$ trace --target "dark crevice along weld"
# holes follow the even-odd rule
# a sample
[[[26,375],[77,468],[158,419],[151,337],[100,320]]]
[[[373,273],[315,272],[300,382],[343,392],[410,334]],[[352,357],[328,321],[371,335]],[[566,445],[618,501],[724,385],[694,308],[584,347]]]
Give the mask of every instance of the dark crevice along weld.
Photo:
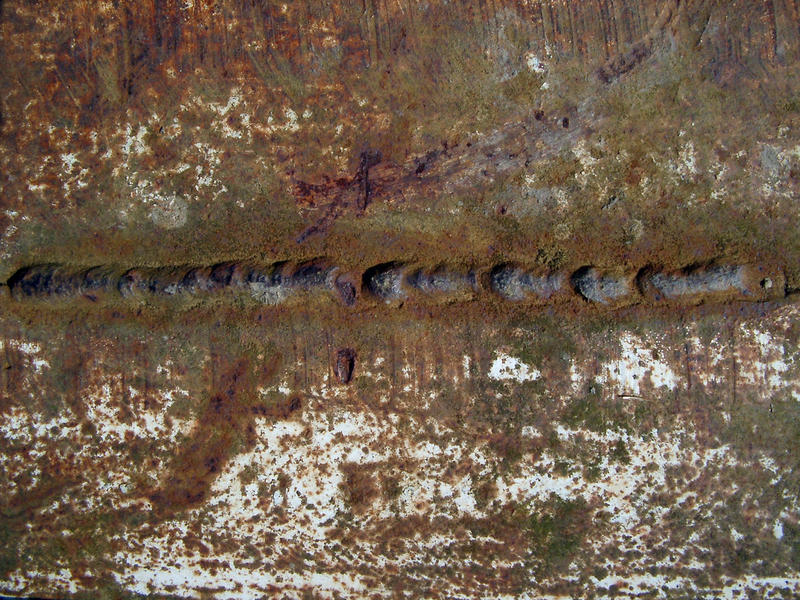
[[[615,308],[631,305],[689,305],[738,301],[760,302],[779,299],[791,294],[781,268],[773,266],[711,262],[678,270],[667,270],[648,265],[636,271],[587,265],[572,271],[547,271],[512,263],[463,268],[439,264],[429,266],[397,261],[374,265],[361,272],[347,272],[324,258],[300,263],[280,262],[264,265],[241,262],[226,262],[208,266],[180,266],[120,268],[105,266],[78,268],[60,264],[40,264],[22,268],[8,279],[7,288],[14,300],[64,301],[75,300],[98,302],[120,298],[133,301],[169,297],[200,298],[227,292],[246,294],[257,302],[269,305],[283,304],[308,295],[328,295],[349,308],[360,302],[383,302],[400,306],[410,300],[422,303],[443,303],[495,298],[513,304],[552,305],[567,302],[575,302],[600,308]]]

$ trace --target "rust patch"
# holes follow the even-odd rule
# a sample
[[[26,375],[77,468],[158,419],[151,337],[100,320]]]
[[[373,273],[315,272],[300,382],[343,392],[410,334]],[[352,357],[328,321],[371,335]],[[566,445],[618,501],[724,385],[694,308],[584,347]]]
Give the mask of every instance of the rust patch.
[[[355,513],[361,513],[366,510],[379,493],[379,489],[373,473],[374,465],[355,463],[345,463],[341,465],[341,470],[344,475],[344,480],[341,486],[349,505]]]
[[[205,499],[211,485],[222,469],[237,445],[253,446],[255,432],[251,421],[256,416],[269,416],[275,418],[286,418],[303,406],[299,396],[294,396],[279,405],[265,406],[255,403],[255,383],[251,362],[245,358],[236,358],[230,364],[216,356],[215,362],[222,362],[215,369],[222,367],[221,373],[215,377],[215,391],[198,417],[196,426],[189,436],[190,441],[174,459],[168,474],[157,489],[147,494],[155,510],[161,512],[172,512],[196,505]],[[279,361],[271,361],[271,366],[267,367],[267,378],[271,379],[277,368]],[[260,381],[265,374],[262,369]]]
[[[350,348],[346,348],[338,351],[336,361],[336,374],[338,381],[342,384],[346,384],[351,381],[355,364],[355,359],[356,355],[354,350]]]

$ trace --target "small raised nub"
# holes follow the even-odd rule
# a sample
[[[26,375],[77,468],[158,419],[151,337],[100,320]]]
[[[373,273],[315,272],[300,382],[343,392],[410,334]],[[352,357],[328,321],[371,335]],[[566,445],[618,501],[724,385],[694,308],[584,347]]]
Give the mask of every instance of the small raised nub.
[[[28,297],[30,298],[54,296],[71,296],[79,293],[83,275],[74,273],[61,266],[53,264],[43,264],[23,268],[17,271],[8,281],[8,285],[13,296],[20,298]]]
[[[405,285],[405,268],[403,264],[391,262],[377,265],[366,270],[363,276],[363,288],[369,293],[388,302],[395,301],[402,301],[408,298],[408,291]]]
[[[424,296],[445,301],[460,297],[465,299],[474,295],[478,290],[477,279],[473,271],[457,271],[441,265],[429,270],[419,268],[408,276],[407,281],[412,288]]]
[[[562,292],[566,278],[563,273],[553,273],[545,275],[537,275],[525,270],[521,267],[509,264],[496,266],[489,274],[489,287],[494,292],[505,299],[517,302],[528,301],[548,301],[555,295]]]
[[[670,301],[694,304],[708,300],[763,300],[784,296],[785,279],[781,270],[759,266],[727,264],[693,267],[677,271],[662,271],[646,270],[640,277],[640,285],[644,293],[655,301]]]
[[[608,306],[624,304],[635,300],[636,293],[631,276],[620,272],[610,271],[604,271],[595,267],[583,267],[574,273],[571,279],[575,291],[588,301]]]

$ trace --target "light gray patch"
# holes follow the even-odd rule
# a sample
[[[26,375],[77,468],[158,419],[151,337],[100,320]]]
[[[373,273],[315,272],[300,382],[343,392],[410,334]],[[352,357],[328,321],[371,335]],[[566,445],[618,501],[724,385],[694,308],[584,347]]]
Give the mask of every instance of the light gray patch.
[[[288,298],[292,290],[288,287],[282,284],[274,284],[270,282],[250,282],[249,286],[252,297],[258,301],[270,305],[280,304]]]
[[[746,285],[745,268],[741,266],[715,266],[704,269],[694,271],[687,274],[672,274],[656,273],[651,278],[652,284],[663,297],[670,299],[696,295],[732,292],[738,292],[749,296],[749,291]]]
[[[387,301],[398,300],[404,300],[408,297],[408,293],[404,285],[404,273],[405,271],[404,266],[392,263],[376,266],[367,270],[364,275],[364,281],[366,289],[374,295]]]
[[[435,295],[437,294],[446,295],[465,293],[476,290],[476,281],[474,273],[455,272],[440,266],[432,271],[419,270],[413,273],[408,279],[408,283],[414,288],[426,294]]]
[[[608,304],[622,299],[632,293],[631,283],[627,277],[607,274],[595,268],[580,269],[573,277],[573,283],[577,292],[587,300],[602,304]]]
[[[514,301],[524,301],[530,299],[532,295],[541,300],[547,300],[563,288],[564,280],[564,275],[559,273],[542,276],[534,275],[519,267],[507,265],[495,269],[491,275],[490,282],[491,288],[502,297]]]
[[[175,229],[185,225],[188,218],[188,205],[186,201],[174,195],[168,196],[156,196],[152,206],[148,215],[153,223],[157,226],[164,229]]]
[[[779,176],[782,167],[779,154],[778,149],[771,145],[764,145],[764,146],[761,152],[760,159],[762,169],[771,177],[775,177]]]

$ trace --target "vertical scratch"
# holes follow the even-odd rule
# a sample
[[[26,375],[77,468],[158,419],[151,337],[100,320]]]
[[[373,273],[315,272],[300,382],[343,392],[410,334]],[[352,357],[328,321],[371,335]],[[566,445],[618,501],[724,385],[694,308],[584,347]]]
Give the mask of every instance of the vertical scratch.
[[[684,347],[685,365],[687,381],[687,391],[691,392],[692,388],[692,378],[690,358],[689,350],[688,341],[684,343]]]
[[[769,45],[768,50],[768,57],[770,61],[774,61],[777,56],[777,48],[778,44],[777,33],[777,24],[774,0],[765,0],[766,14],[768,23],[767,24],[769,29],[768,36],[768,41]]]
[[[730,333],[731,355],[732,387],[732,402],[735,407],[737,398],[737,374],[736,345],[735,333],[736,321],[731,324]]]

